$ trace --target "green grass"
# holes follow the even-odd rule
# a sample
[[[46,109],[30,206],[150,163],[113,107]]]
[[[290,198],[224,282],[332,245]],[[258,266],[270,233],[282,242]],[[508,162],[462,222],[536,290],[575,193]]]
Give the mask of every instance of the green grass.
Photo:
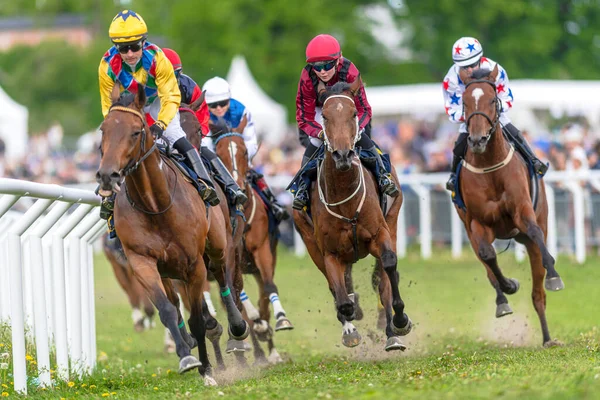
[[[401,289],[407,312],[415,324],[413,331],[405,338],[409,348],[405,353],[386,353],[383,349],[386,338],[375,327],[376,297],[370,286],[371,261],[362,261],[354,267],[355,283],[366,318],[355,323],[364,338],[358,348],[348,349],[341,345],[341,327],[335,316],[332,301],[324,278],[308,258],[300,260],[281,250],[276,277],[281,300],[295,329],[275,334],[276,345],[287,363],[267,368],[252,367],[244,371],[237,368],[232,356],[224,356],[230,371],[215,376],[220,387],[206,388],[195,371],[182,376],[176,373],[178,361],[176,356],[164,354],[162,348],[163,326],[140,334],[134,332],[130,318],[131,310],[106,261],[101,256],[96,259],[97,332],[99,361],[95,375],[71,383],[61,383],[52,390],[28,389],[32,398],[97,398],[102,396],[118,398],[207,398],[226,397],[254,399],[295,398],[600,398],[600,332],[597,328],[600,320],[599,260],[595,258],[580,266],[565,258],[559,260],[557,267],[566,284],[566,291],[548,294],[548,321],[552,336],[564,342],[564,347],[543,350],[538,318],[531,304],[531,282],[528,264],[517,264],[511,254],[500,255],[500,262],[505,273],[521,282],[520,292],[508,298],[515,314],[501,319],[495,319],[495,293],[487,281],[484,269],[467,250],[462,260],[453,261],[447,252],[438,252],[432,261],[420,261],[415,253],[400,261]],[[14,398],[7,370],[0,370],[0,382],[10,387],[0,389]],[[5,330],[0,339],[0,354],[11,345]],[[247,290],[251,296],[257,292],[254,282],[247,278]],[[219,309],[219,319],[223,320],[224,312]]]

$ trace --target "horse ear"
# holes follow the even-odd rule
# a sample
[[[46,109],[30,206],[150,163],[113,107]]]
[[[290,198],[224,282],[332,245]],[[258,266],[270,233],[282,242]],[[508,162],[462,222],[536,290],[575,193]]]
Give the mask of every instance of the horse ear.
[[[120,95],[120,86],[119,81],[116,81],[113,87],[111,94],[111,98],[112,104],[116,103],[119,99]]]
[[[358,75],[358,76],[355,80],[350,86],[350,90],[353,96],[356,96],[358,92],[362,86],[362,80],[361,75]]]
[[[146,105],[146,99],[145,88],[143,85],[139,85],[138,88],[137,93],[135,97],[135,104],[136,108],[141,109]]]
[[[238,127],[232,129],[232,132],[236,132],[237,133],[242,134],[247,124],[247,115],[244,115],[238,126]]]
[[[465,69],[461,68],[460,68],[459,72],[459,76],[461,81],[466,84],[471,79],[469,74]]]
[[[198,111],[202,105],[204,101],[205,95],[205,91],[203,91],[199,98],[191,104],[190,105],[190,109],[192,109],[194,111]]]
[[[490,75],[490,78],[492,78],[492,81],[496,81],[498,74],[498,64],[496,64],[493,70]]]

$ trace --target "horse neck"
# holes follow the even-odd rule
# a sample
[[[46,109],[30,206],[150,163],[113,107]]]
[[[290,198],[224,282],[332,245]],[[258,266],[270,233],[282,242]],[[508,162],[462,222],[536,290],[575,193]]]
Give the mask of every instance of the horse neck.
[[[486,150],[481,154],[476,154],[468,149],[466,158],[469,163],[478,168],[486,168],[497,164],[503,161],[507,156],[509,152],[509,146],[503,135],[501,126],[499,123],[486,147]]]
[[[126,177],[127,192],[131,200],[142,209],[153,212],[158,212],[167,208],[171,202],[171,194],[169,188],[169,182],[164,168],[168,168],[156,149],[146,160],[144,160],[136,170]]]
[[[335,163],[330,153],[326,151],[322,167],[321,180],[320,184],[325,196],[325,200],[329,203],[335,203],[344,200],[354,192],[360,183],[360,174],[362,166],[354,163],[348,171],[341,171],[336,168]],[[359,193],[343,205],[339,205],[342,207],[347,204],[354,206],[354,202],[359,202],[361,197]]]

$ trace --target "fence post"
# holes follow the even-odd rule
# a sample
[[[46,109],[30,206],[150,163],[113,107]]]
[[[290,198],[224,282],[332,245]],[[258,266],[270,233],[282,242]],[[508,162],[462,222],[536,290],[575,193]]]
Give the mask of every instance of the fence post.
[[[421,250],[421,256],[425,259],[430,259],[432,252],[432,239],[431,216],[431,197],[429,188],[417,183],[414,188],[419,197],[420,232]]]

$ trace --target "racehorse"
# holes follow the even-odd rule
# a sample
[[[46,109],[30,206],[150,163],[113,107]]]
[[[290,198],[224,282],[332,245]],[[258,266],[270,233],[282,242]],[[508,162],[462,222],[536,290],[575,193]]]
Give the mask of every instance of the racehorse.
[[[141,86],[135,95],[125,92],[119,97],[120,85],[116,84],[111,96],[113,103],[101,126],[102,133],[100,166],[96,174],[96,179],[100,185],[99,194],[105,197],[117,193],[114,211],[115,229],[121,240],[124,252],[133,271],[146,293],[158,310],[161,321],[169,330],[175,341],[180,374],[197,368],[207,385],[217,384],[212,377],[212,369],[207,355],[205,339],[206,329],[203,313],[202,290],[207,273],[203,255],[209,255],[211,269],[221,288],[221,294],[227,310],[230,334],[235,338],[241,340],[248,336],[249,328],[235,304],[234,297],[225,280],[225,264],[232,261],[227,259],[226,222],[220,207],[207,208],[194,187],[184,182],[183,175],[169,158],[160,156],[153,136],[146,134],[149,130],[142,110],[146,101],[145,89]],[[191,308],[189,323],[194,339],[188,334],[178,307],[179,301],[170,279],[185,281]],[[200,361],[190,353],[197,340]]]
[[[268,361],[272,363],[282,362],[273,342],[273,330],[269,324],[270,315],[269,310],[269,304],[272,298],[276,320],[275,331],[293,329],[278,298],[278,290],[273,280],[276,260],[277,238],[270,234],[268,216],[264,204],[257,192],[253,189],[248,181],[248,154],[242,134],[248,120],[244,117],[240,125],[231,132],[218,136],[212,135],[217,154],[239,185],[245,192],[250,194],[244,210],[246,222],[245,228],[238,231],[243,234],[244,239],[239,250],[243,256],[242,265],[246,266],[243,272],[254,274],[259,290],[259,311],[254,307],[247,295],[243,303],[246,314],[253,327],[252,332],[255,359],[261,362]],[[182,112],[182,126],[193,146],[200,146],[201,142],[197,120],[192,114],[202,105],[197,101],[188,108],[191,112]],[[269,355],[267,359],[257,340],[256,335],[259,339],[268,342]]]
[[[555,345],[559,343],[551,339],[545,315],[546,295],[543,282],[545,274],[545,288],[554,291],[563,289],[564,285],[554,266],[555,261],[546,247],[548,209],[544,182],[540,177],[537,204],[535,209],[531,197],[531,189],[527,166],[523,158],[515,154],[513,146],[504,137],[499,121],[501,106],[495,83],[498,72],[497,66],[492,70],[476,70],[470,75],[463,69],[459,74],[466,87],[463,97],[464,113],[468,131],[468,148],[464,159],[459,189],[467,210],[456,207],[465,227],[474,252],[486,268],[488,277],[497,294],[496,301],[496,318],[513,313],[504,294],[514,294],[519,288],[518,280],[505,277],[499,267],[492,243],[495,238],[505,239],[512,238],[525,245],[529,256],[533,280],[532,297],[534,307],[539,317],[542,329],[544,347]]]
[[[360,88],[361,80],[357,79],[350,85],[346,83],[337,83],[327,90],[322,110],[325,153],[323,161],[318,165],[316,182],[311,185],[310,217],[305,210],[294,210],[294,221],[312,259],[326,278],[335,301],[338,319],[343,325],[342,343],[349,348],[360,344],[361,336],[350,321],[355,319],[355,304],[348,295],[346,271],[354,263],[370,254],[377,259],[376,272],[379,276],[379,294],[386,313],[386,351],[407,349],[400,338],[410,332],[412,324],[409,318],[404,312],[404,303],[400,297],[396,250],[397,220],[402,201],[401,195],[393,199],[386,215],[380,207],[377,185],[372,174],[358,159],[355,145],[360,138],[354,95]],[[398,181],[396,174],[392,172],[397,185]]]

